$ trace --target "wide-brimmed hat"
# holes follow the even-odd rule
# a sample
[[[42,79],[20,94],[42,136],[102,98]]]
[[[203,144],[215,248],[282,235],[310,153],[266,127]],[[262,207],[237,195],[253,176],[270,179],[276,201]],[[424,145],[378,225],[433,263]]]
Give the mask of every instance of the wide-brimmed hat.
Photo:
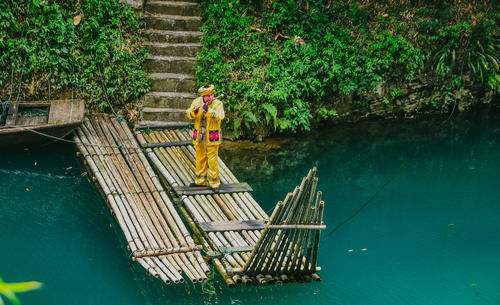
[[[211,85],[207,86],[203,86],[198,89],[198,92],[200,96],[205,96],[214,94],[215,90],[215,89],[214,85]]]

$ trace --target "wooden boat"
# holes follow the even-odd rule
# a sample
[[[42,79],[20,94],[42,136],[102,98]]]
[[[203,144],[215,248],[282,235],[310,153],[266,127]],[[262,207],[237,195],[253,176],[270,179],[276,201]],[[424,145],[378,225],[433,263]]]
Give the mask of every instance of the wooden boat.
[[[85,109],[83,100],[55,100],[50,102],[45,101],[10,103],[7,111],[3,112],[0,107],[0,147],[25,145],[29,146],[47,144],[54,142],[69,135],[76,128],[83,122]]]

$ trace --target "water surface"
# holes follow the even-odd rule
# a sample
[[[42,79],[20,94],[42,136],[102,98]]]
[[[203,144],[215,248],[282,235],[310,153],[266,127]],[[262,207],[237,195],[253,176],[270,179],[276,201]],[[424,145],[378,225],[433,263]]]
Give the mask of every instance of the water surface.
[[[225,143],[221,154],[240,179],[253,185],[255,198],[268,211],[294,187],[313,165],[318,167],[319,187],[324,193],[326,229],[323,233],[319,261],[323,281],[319,283],[227,288],[215,271],[207,284],[168,285],[147,276],[141,268],[130,263],[123,239],[98,192],[83,171],[72,144],[60,144],[38,149],[1,151],[0,157],[0,276],[7,282],[35,280],[45,283],[43,290],[19,295],[23,304],[301,304],[454,304],[500,304],[500,201],[500,109],[489,109],[460,116],[443,124],[445,117],[418,121],[390,121],[366,122],[350,126],[334,126],[309,134],[269,140],[261,144],[247,142]],[[359,214],[330,234],[332,230],[366,204]]]

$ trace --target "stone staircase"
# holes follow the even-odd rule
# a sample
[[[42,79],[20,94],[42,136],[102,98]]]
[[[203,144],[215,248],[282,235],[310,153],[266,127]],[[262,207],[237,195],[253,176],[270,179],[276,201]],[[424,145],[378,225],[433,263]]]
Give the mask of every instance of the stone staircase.
[[[192,0],[190,2],[182,1],[146,1],[145,13],[146,29],[144,33],[147,41],[145,45],[151,54],[146,63],[146,70],[152,85],[151,91],[145,96],[143,104],[142,124],[148,125],[175,124],[188,121],[184,111],[189,107],[192,101],[196,96],[196,79],[194,75],[193,67],[196,63],[196,53],[201,50],[201,44],[199,40],[202,34],[199,30],[201,26],[201,6]]]

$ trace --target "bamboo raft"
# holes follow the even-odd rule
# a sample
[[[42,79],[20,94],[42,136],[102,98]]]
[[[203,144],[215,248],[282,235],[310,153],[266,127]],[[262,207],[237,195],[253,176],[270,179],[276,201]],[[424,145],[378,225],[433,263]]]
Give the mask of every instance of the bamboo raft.
[[[194,237],[201,244],[219,273],[230,287],[240,284],[268,284],[285,282],[321,280],[318,274],[317,260],[320,232],[325,227],[322,223],[324,203],[321,199],[321,192],[316,192],[317,180],[314,167],[292,193],[287,194],[286,198],[278,203],[270,218],[262,209],[250,194],[251,189],[246,183],[240,183],[220,158],[218,160],[220,177],[222,184],[219,193],[214,193],[210,188],[188,187],[194,179],[195,157],[195,149],[191,143],[189,131],[184,128],[154,128],[140,127],[135,130],[136,138],[144,149],[147,156],[163,180],[182,215],[194,232]]]
[[[202,247],[196,244],[184,224],[142,151],[126,123],[107,116],[98,116],[85,119],[84,123],[77,129],[74,139],[88,170],[93,176],[93,180],[102,194],[125,236],[132,259],[146,269],[148,273],[157,278],[161,278],[166,284],[184,282],[183,274],[193,282],[205,282],[210,271],[200,252]]]

